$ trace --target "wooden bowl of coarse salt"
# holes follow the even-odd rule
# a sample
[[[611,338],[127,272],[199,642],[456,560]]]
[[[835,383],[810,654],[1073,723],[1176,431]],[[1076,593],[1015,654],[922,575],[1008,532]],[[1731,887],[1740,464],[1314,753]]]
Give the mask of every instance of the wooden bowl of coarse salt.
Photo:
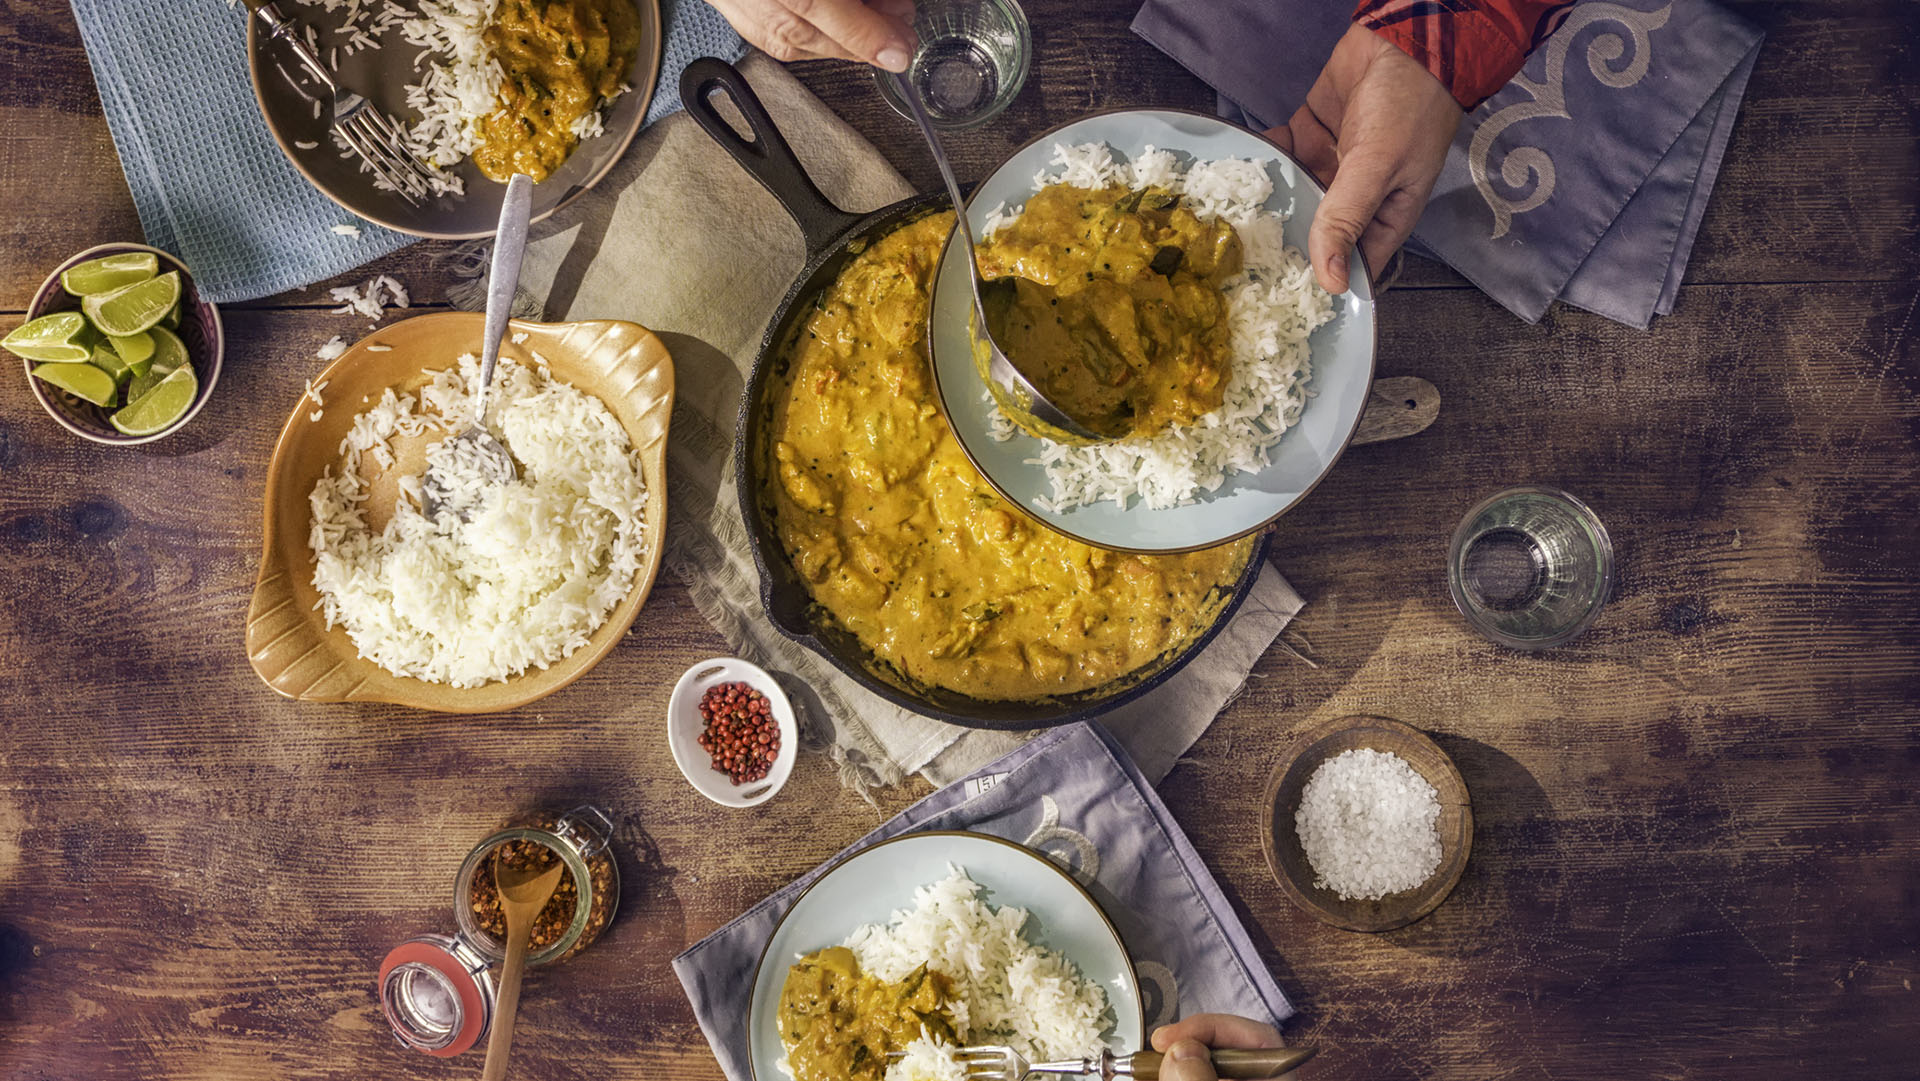
[[[1426,916],[1442,903],[1460,879],[1471,849],[1472,817],[1466,784],[1450,758],[1427,735],[1400,721],[1375,716],[1347,716],[1301,730],[1278,764],[1268,782],[1261,837],[1269,869],[1297,906],[1326,923],[1349,930],[1373,933],[1401,928]]]

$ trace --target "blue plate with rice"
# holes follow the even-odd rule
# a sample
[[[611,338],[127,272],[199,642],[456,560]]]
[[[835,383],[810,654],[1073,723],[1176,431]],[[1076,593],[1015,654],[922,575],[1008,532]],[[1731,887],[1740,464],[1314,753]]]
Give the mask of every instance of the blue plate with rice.
[[[1203,218],[1225,217],[1240,235],[1249,270],[1224,286],[1234,331],[1233,369],[1224,404],[1195,423],[1152,435],[1077,448],[1033,438],[1001,416],[977,373],[971,348],[965,253],[950,242],[943,252],[928,320],[932,367],[942,409],[962,449],[996,491],[1046,526],[1092,546],[1143,553],[1186,551],[1221,544],[1261,529],[1297,504],[1328,472],[1349,443],[1368,397],[1375,365],[1374,297],[1358,251],[1349,258],[1357,271],[1349,294],[1331,298],[1315,286],[1305,257],[1308,230],[1324,191],[1306,171],[1269,139],[1214,117],[1180,110],[1129,110],[1093,115],[1048,132],[1017,152],[976,188],[968,205],[969,223],[981,238],[1048,183],[1169,187]]]
[[[865,971],[891,981],[919,964],[963,979],[961,955],[972,954],[988,977],[1019,969],[1020,1000],[1013,1002],[1006,982],[975,981],[974,1008],[987,1016],[1003,1005],[1014,1009],[1019,1030],[959,1031],[974,1043],[1010,1043],[1066,1058],[1096,1052],[1101,1043],[1119,1052],[1144,1048],[1146,1033],[1137,977],[1117,931],[1092,897],[1073,877],[1042,855],[1000,838],[968,832],[925,832],[898,837],[857,852],[825,871],[789,908],[766,945],[755,976],[748,1016],[749,1060],[755,1081],[791,1079],[777,1021],[782,991],[791,965],[816,950],[847,944]],[[943,1081],[940,1071],[928,1069],[919,1040],[887,1074],[890,1081]],[[1010,908],[1027,911],[1017,942],[992,927]],[[1075,1008],[1073,996],[1090,986],[1104,996],[1104,1011]],[[948,942],[945,956],[926,943]],[[1051,1005],[1039,1014],[1027,1013],[1040,1001]],[[1089,1041],[1096,1045],[1075,1050],[1066,1045]],[[1060,959],[1071,963],[1073,973],[1058,968]]]

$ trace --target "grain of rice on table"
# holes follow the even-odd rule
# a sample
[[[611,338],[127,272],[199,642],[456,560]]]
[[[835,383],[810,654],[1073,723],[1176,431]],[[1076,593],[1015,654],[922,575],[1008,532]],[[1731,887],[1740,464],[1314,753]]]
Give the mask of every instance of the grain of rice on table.
[[[1191,503],[1222,486],[1230,475],[1265,468],[1273,448],[1308,407],[1312,371],[1308,337],[1334,316],[1332,297],[1317,286],[1307,257],[1283,241],[1287,215],[1264,208],[1275,189],[1264,163],[1248,159],[1205,160],[1184,164],[1171,152],[1149,146],[1132,161],[1118,161],[1107,144],[1055,145],[1052,171],[1043,170],[1034,177],[1034,191],[1057,184],[1094,189],[1123,186],[1137,191],[1156,186],[1183,197],[1188,208],[1202,221],[1225,220],[1234,227],[1244,249],[1244,270],[1223,284],[1232,341],[1232,369],[1221,406],[1188,425],[1177,425],[1152,435],[1077,447],[1042,440],[1036,463],[1043,467],[1052,492],[1042,507],[1056,513],[1109,500],[1124,507],[1136,500],[1155,510]],[[990,436],[1004,442],[1019,431],[989,398]],[[1019,215],[1004,204],[991,209],[981,240]]]
[[[394,464],[393,437],[458,432],[468,426],[479,361],[468,353],[454,367],[435,372],[417,394],[401,397],[389,386],[379,401],[358,415],[339,449],[343,460],[327,469],[310,494],[313,579],[328,626],[344,626],[360,655],[394,674],[462,687],[476,686],[549,666],[583,646],[633,586],[648,538],[642,516],[648,496],[640,461],[621,425],[604,403],[544,372],[502,356],[495,373],[488,426],[520,465],[519,479],[491,485],[475,457],[457,452],[464,443],[446,439],[428,451],[428,465],[437,467],[454,495],[433,519],[421,510],[421,478],[402,477],[392,519],[376,534],[364,521],[369,478]]]

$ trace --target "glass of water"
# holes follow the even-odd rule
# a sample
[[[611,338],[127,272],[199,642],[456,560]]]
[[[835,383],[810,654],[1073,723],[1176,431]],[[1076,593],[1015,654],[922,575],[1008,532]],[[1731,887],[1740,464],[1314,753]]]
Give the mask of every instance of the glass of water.
[[[907,83],[917,90],[936,129],[963,130],[981,125],[1004,109],[1020,91],[1028,72],[1032,41],[1027,19],[1015,0],[918,0],[913,25],[920,42],[906,73]],[[901,101],[887,73],[876,71],[876,82],[883,97],[903,116],[912,117],[909,108]]]
[[[1551,487],[1520,486],[1498,492],[1471,508],[1455,531],[1449,550],[1448,577],[1453,601],[1471,626],[1497,643],[1523,651],[1561,645],[1586,630],[1610,596],[1613,582],[1613,547],[1606,529],[1592,510],[1575,497]]]

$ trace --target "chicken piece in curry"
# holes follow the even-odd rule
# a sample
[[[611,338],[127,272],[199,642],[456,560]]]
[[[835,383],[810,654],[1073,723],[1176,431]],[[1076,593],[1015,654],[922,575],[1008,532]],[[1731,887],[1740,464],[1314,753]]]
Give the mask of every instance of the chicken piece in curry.
[[[767,467],[777,482],[768,494],[779,539],[816,601],[879,660],[913,683],[991,700],[1038,700],[1097,688],[1145,670],[1211,625],[1249,558],[1250,540],[1186,554],[1141,557],[1089,547],[1037,525],[998,497],[961,451],[934,399],[925,330],[933,268],[953,220],[950,213],[926,217],[890,233],[853,259],[819,300],[788,352],[787,385],[776,393]]]
[[[637,7],[629,0],[500,0],[494,19],[482,36],[502,71],[499,109],[481,122],[479,144],[472,153],[475,164],[486,177],[502,183],[523,172],[539,183],[563,164],[579,141],[575,131],[578,122],[621,91],[638,48],[640,35]]]
[[[958,1043],[947,1006],[952,986],[947,977],[922,965],[896,984],[862,973],[853,952],[845,947],[828,947],[807,955],[790,967],[781,995],[776,1024],[796,1081],[881,1081],[890,1051],[900,1051],[924,1033],[948,1043]]]
[[[1231,337],[1222,284],[1242,270],[1242,248],[1234,228],[1224,220],[1202,221],[1175,195],[1162,189],[1084,188],[1053,184],[1030,197],[1022,213],[978,247],[981,277],[995,284],[984,292],[988,328],[1005,354],[1051,402],[1092,430],[1116,436],[1143,436],[1190,423],[1221,405],[1231,370]]]

